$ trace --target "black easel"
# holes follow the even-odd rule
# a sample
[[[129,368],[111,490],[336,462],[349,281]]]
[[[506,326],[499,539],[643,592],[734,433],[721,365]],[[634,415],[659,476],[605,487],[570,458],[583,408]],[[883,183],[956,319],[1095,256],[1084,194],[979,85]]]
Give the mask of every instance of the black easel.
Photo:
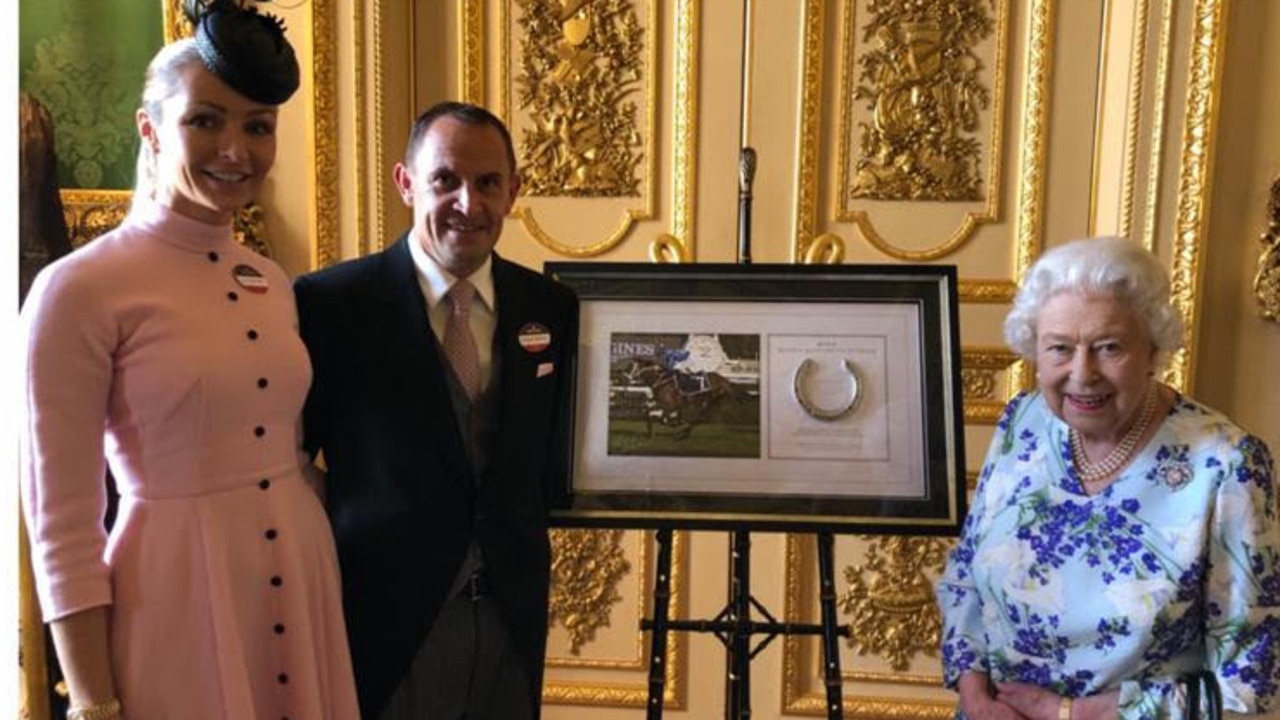
[[[660,528],[655,533],[658,550],[654,596],[654,618],[641,620],[641,629],[652,631],[647,719],[658,720],[662,717],[666,672],[667,633],[671,631],[712,632],[721,640],[727,649],[726,702],[726,720],[747,720],[751,717],[750,700],[750,663],[777,635],[821,635],[823,642],[823,673],[828,720],[843,720],[842,687],[837,637],[851,635],[848,626],[837,627],[834,577],[833,536],[829,531],[816,534],[819,569],[821,624],[779,623],[750,592],[750,530],[731,531],[729,553],[728,604],[711,620],[685,621],[669,619],[671,552],[671,528]],[[738,264],[750,264],[752,193],[757,157],[753,147],[742,147],[739,166],[739,225]],[[755,647],[751,647],[752,635],[766,635]],[[752,619],[753,608],[768,621],[758,622]]]
[[[730,541],[730,598],[725,608],[711,620],[670,620],[669,615],[672,539],[672,528],[662,528],[654,532],[658,550],[654,595],[654,618],[641,620],[641,629],[652,631],[647,706],[647,720],[662,719],[666,672],[667,633],[671,631],[712,632],[726,645],[728,664],[726,683],[726,719],[747,720],[750,716],[750,663],[777,635],[822,635],[822,658],[828,720],[843,720],[842,687],[837,638],[850,636],[849,626],[837,626],[833,552],[834,538],[830,532],[816,534],[819,568],[821,624],[779,623],[749,591],[750,531],[732,531]],[[751,635],[766,635],[755,647],[751,647]],[[752,619],[752,608],[768,621],[760,622]]]

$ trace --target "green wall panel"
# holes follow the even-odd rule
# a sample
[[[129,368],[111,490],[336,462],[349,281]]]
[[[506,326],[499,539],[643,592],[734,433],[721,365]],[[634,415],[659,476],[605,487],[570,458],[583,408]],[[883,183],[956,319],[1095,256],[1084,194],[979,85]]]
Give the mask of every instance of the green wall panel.
[[[59,164],[58,181],[63,188],[131,189],[138,143],[134,120],[147,63],[163,43],[162,0],[21,0],[19,8],[19,87],[47,105],[54,119]]]

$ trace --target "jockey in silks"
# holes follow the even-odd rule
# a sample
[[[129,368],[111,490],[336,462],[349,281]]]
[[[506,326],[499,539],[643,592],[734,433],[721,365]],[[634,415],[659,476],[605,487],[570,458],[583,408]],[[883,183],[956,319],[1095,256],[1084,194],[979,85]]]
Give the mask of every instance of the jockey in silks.
[[[688,348],[663,348],[659,353],[659,361],[667,371],[664,377],[671,377],[676,383],[677,390],[685,394],[694,394],[705,391],[708,387],[705,372],[690,372],[677,366],[689,360],[691,353]]]

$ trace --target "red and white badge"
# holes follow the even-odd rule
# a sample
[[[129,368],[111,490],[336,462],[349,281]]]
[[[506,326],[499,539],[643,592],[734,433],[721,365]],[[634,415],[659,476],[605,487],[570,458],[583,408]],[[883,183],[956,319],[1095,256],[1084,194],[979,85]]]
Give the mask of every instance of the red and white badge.
[[[262,294],[267,292],[269,286],[266,278],[255,268],[246,264],[238,264],[233,269],[233,276],[239,285],[250,292],[257,294]]]
[[[536,323],[531,322],[524,325],[518,333],[518,342],[524,350],[530,353],[537,353],[546,349],[551,343],[551,333],[546,327]]]

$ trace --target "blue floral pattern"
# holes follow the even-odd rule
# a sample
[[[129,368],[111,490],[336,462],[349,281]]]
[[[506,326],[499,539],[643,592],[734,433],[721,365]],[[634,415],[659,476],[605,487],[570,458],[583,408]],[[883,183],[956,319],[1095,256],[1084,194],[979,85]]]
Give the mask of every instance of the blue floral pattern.
[[[1214,670],[1222,687],[1225,710],[1261,713],[1275,706],[1280,684],[1280,533],[1272,456],[1266,445],[1211,409],[1180,396],[1151,441],[1111,485],[1093,497],[1085,494],[1071,461],[1067,426],[1050,412],[1038,392],[1012,399],[999,421],[962,534],[937,585],[937,598],[945,621],[942,657],[946,685],[953,688],[963,672],[989,673],[994,680],[1032,683],[1072,698],[1118,689],[1121,719],[1185,718],[1185,694],[1175,678],[1206,667]]]

